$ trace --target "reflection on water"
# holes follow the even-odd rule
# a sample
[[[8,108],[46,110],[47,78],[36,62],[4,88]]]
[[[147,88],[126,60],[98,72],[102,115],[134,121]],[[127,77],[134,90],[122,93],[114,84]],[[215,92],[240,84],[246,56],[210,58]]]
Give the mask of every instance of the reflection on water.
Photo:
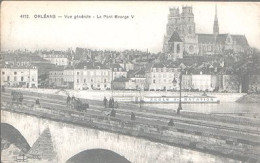
[[[260,113],[260,103],[239,103],[231,102],[229,103],[218,103],[198,104],[182,104],[182,106],[183,110],[188,111],[194,112],[211,113],[236,113],[243,112],[256,113]],[[144,104],[144,106],[148,106],[161,108],[168,109],[172,109],[176,110],[178,108],[178,104],[176,103],[159,103],[157,104]]]

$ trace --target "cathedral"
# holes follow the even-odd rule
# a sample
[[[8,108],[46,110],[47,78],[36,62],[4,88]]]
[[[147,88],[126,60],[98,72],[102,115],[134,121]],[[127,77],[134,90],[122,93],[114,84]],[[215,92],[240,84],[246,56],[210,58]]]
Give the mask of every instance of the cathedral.
[[[204,34],[196,33],[196,25],[194,21],[194,17],[193,10],[192,6],[183,6],[181,13],[178,7],[170,8],[170,12],[168,16],[168,21],[166,29],[166,34],[164,37],[163,52],[168,54],[168,59],[174,59],[192,56],[198,56],[215,55],[222,54],[226,50],[231,50],[235,53],[244,52],[249,46],[245,35],[233,35],[228,33],[226,34],[219,34],[219,27],[217,13],[217,7],[215,7],[215,17],[213,26],[213,30],[212,34]]]

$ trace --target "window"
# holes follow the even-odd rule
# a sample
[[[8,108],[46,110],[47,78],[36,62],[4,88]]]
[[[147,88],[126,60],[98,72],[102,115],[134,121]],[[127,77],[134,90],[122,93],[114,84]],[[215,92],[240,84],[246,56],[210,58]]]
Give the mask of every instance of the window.
[[[77,76],[78,75],[81,73],[77,72]]]
[[[24,77],[21,77],[21,81],[25,80],[24,79]]]
[[[106,83],[106,79],[104,79],[104,83]]]
[[[17,79],[16,75],[14,78],[14,81],[18,80]]]
[[[177,53],[181,52],[180,51],[180,44],[177,44]]]
[[[153,83],[155,83],[155,80],[153,80]]]
[[[84,79],[84,83],[86,83],[86,79]]]
[[[32,81],[34,81],[34,77],[33,76]]]
[[[100,84],[98,84],[97,87],[100,87]]]
[[[2,72],[2,75],[6,74],[4,73],[6,72]]]
[[[79,83],[79,79],[77,79],[77,83]]]
[[[7,79],[7,81],[10,81],[10,76],[8,76]]]
[[[192,28],[193,27],[189,26],[189,34],[193,33],[192,32]]]
[[[107,86],[105,83],[104,87],[106,88]]]
[[[14,72],[14,75],[17,75],[17,72]]]
[[[91,79],[91,82],[93,82],[93,79]]]

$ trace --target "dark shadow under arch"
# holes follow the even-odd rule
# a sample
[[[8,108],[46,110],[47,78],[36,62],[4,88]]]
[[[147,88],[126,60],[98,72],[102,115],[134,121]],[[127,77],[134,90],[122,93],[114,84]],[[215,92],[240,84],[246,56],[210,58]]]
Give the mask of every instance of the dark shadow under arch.
[[[25,153],[29,151],[30,147],[27,141],[24,137],[16,128],[9,124],[5,123],[1,123],[1,152],[3,149],[10,148],[8,147],[12,144],[19,148],[20,149]]]
[[[86,150],[79,153],[71,157],[66,163],[131,163],[126,158],[110,150],[102,149],[89,149],[91,150]]]

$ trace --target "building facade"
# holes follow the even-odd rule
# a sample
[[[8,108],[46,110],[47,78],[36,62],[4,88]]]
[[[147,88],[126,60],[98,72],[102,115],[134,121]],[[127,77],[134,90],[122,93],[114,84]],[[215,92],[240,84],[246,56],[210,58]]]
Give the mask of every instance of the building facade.
[[[64,70],[61,68],[55,68],[55,69],[49,72],[49,85],[52,87],[56,87],[58,88],[63,87],[64,81],[64,75],[63,77]]]
[[[148,88],[147,80],[146,75],[145,69],[143,68],[138,70],[133,70],[131,74],[130,72],[128,76],[130,80],[130,81],[134,83],[134,89],[139,90],[147,90]]]
[[[216,87],[217,84],[216,75],[206,74],[200,74],[196,75],[191,75],[192,85],[192,87],[190,88],[195,89],[201,91],[213,91]]]
[[[179,76],[180,74],[177,67],[169,66],[166,65],[162,63],[156,63],[151,66],[146,73],[147,75],[147,83],[149,87],[148,89],[151,90],[163,90],[167,91],[168,90],[179,89],[179,84],[176,84],[174,85],[173,81],[174,79],[179,83]]]
[[[112,70],[106,67],[102,64],[101,63],[87,62],[82,62],[78,64],[74,70],[74,89],[77,90],[89,90],[87,89],[94,90],[104,90],[111,89],[112,74]]]
[[[5,86],[16,87],[32,88],[37,88],[38,86],[38,70],[36,66],[28,65],[30,66],[14,65],[4,65],[3,69],[2,67],[1,70],[1,85]]]
[[[122,68],[120,64],[114,64],[112,65],[112,69],[113,75],[112,73],[113,79],[113,80],[117,78],[124,77],[126,78],[127,76],[127,72],[123,67]]]
[[[64,68],[63,75],[63,82],[65,83],[63,83],[67,88],[74,89],[74,68],[66,68],[65,70]]]
[[[40,55],[42,58],[49,61],[53,64],[57,66],[68,66],[69,64],[68,54],[64,53],[66,52],[58,51],[44,51],[46,52],[41,52]]]
[[[113,81],[112,85],[113,83],[113,90],[136,90],[136,85],[135,81],[134,81],[131,79],[123,77],[119,77],[121,78],[117,78]]]

